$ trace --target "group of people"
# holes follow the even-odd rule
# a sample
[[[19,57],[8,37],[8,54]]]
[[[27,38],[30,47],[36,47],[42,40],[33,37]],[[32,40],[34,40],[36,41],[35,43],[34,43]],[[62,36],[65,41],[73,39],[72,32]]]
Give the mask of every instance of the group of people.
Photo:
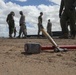
[[[17,31],[15,25],[15,23],[14,18],[15,14],[12,10],[12,12],[9,13],[11,14],[8,14],[6,21],[8,23],[9,29],[9,37],[12,38],[13,38],[12,34],[14,33],[14,37],[16,37],[16,33]],[[19,13],[21,16],[19,22],[20,29],[19,32],[19,36],[18,34],[17,38],[20,38],[22,33],[23,33],[25,39],[27,36],[27,31],[25,23],[25,17],[22,11],[19,12]],[[40,28],[42,24],[42,18],[43,12],[40,12],[40,16],[38,18],[38,38],[40,35],[40,30],[41,32]],[[50,36],[52,32],[51,33],[52,26],[52,22],[51,24],[50,20],[49,18],[47,25],[47,31],[49,34]]]
[[[76,14],[75,11],[76,4],[76,0],[61,0],[60,10],[59,11],[60,23],[62,31],[62,35],[58,38],[69,38],[68,27],[68,23],[70,26],[70,30],[71,38],[74,39],[76,34],[76,30],[75,21],[76,20],[75,17],[76,19],[75,14]],[[16,35],[16,29],[13,16],[16,14],[13,12],[11,12],[7,17],[7,19],[6,20],[9,26],[9,37],[13,38],[12,37],[12,33],[14,32],[14,38]],[[27,32],[25,22],[25,17],[22,11],[21,11],[19,12],[21,16],[20,19],[19,23],[20,25],[19,35],[18,38],[20,38],[22,32],[23,33],[25,38],[27,36]],[[43,17],[43,12],[40,12],[40,15],[38,17],[38,38],[40,35],[41,28],[44,28],[42,22],[43,22],[42,15]],[[47,28],[47,32],[48,32],[51,37],[52,35],[52,31],[51,33],[52,26],[52,22],[51,24],[50,19],[48,19]]]
[[[75,13],[76,9],[75,11],[76,4],[76,0],[61,0],[61,3],[59,13],[60,23],[62,31],[62,35],[60,36],[59,37],[59,38],[68,39],[69,38],[75,39],[76,33],[76,23],[75,25],[76,21],[76,14],[75,16],[76,12]],[[43,28],[42,21],[42,17],[43,13],[41,12],[39,17],[38,18],[38,36],[40,32],[40,28]],[[51,21],[50,23],[50,18],[48,21],[47,29],[47,33],[48,31],[49,35],[52,35],[51,29],[52,25]],[[68,24],[70,27],[70,38],[69,36]]]
[[[16,37],[16,33],[17,31],[16,30],[14,18],[15,14],[13,11],[9,13],[7,17],[6,22],[8,23],[9,31],[9,37],[12,38],[13,38],[12,34],[14,33],[14,37]],[[25,17],[22,11],[19,12],[19,13],[21,16],[19,22],[19,23],[20,28],[18,37],[19,39],[21,35],[23,32],[23,34],[26,39],[27,34],[25,22]]]
[[[43,12],[40,12],[40,15],[38,17],[38,38],[40,36],[41,28],[44,28],[42,22],[43,22],[42,15],[43,17]],[[47,28],[47,32],[51,37],[52,35],[52,22],[51,24],[50,19],[48,19]]]

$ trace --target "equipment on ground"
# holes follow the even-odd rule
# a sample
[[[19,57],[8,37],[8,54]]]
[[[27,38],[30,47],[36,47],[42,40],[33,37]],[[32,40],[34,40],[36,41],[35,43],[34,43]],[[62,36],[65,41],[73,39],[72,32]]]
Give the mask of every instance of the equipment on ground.
[[[41,27],[41,30],[42,32],[48,39],[52,44],[54,46],[42,46],[38,43],[28,43],[24,45],[24,49],[26,53],[31,54],[36,54],[41,52],[41,50],[45,50],[52,49],[53,50],[54,48],[54,52],[63,52],[68,50],[66,49],[76,49],[76,45],[60,45],[58,46],[51,36],[44,30],[45,29]]]
[[[68,50],[64,48],[64,49],[59,47],[50,35],[46,32],[44,28],[41,28],[42,33],[44,34],[53,45],[54,47],[54,51],[57,52],[63,51],[67,51]]]

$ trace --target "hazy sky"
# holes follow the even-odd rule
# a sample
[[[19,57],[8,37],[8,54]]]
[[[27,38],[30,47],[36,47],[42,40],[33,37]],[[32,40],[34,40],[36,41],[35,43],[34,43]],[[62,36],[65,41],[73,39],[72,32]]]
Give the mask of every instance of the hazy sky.
[[[28,35],[31,34],[37,34],[37,29],[38,31],[37,24],[37,19],[39,15],[40,12],[42,11],[44,13],[43,18],[43,25],[46,30],[47,22],[48,21],[46,20],[51,19],[52,25],[52,31],[57,31],[61,29],[60,27],[59,18],[59,9],[60,1],[62,0],[0,0],[0,37],[3,37],[1,36],[5,37],[6,36],[7,38],[8,34],[8,26],[6,22],[6,18],[8,14],[12,11],[16,12],[15,13],[15,18],[14,16],[15,21],[15,25],[17,29],[17,34],[19,31],[19,20],[20,18],[19,11],[23,11],[26,18],[27,33]]]

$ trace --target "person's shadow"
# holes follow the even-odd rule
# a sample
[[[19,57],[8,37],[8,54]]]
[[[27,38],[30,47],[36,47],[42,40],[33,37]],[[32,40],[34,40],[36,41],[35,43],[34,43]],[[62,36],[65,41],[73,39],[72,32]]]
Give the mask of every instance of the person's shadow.
[[[52,50],[53,51],[49,50],[50,51],[46,50],[41,50],[40,53],[33,53],[21,52],[21,54],[26,55],[38,54],[43,53],[43,52],[46,53],[56,53]]]
[[[32,55],[32,53],[22,52],[21,53],[21,54],[26,55]]]

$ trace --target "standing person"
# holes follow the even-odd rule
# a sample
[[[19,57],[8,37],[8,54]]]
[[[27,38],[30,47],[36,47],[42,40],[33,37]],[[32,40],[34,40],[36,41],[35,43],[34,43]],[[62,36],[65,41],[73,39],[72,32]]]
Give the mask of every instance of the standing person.
[[[50,36],[52,36],[52,23],[51,23],[49,18],[47,25],[47,31]]]
[[[20,29],[18,38],[20,38],[22,32],[24,35],[24,39],[26,37],[27,33],[25,23],[25,17],[22,11],[19,12],[21,16],[20,19],[19,23],[20,25]]]
[[[11,14],[8,14],[6,21],[8,23],[9,29],[9,37],[12,38],[12,35],[14,28],[15,25],[13,16],[16,14],[12,11],[12,12],[9,13]]]
[[[42,20],[43,12],[40,12],[40,16],[38,18],[38,38],[40,35],[40,27],[44,27],[42,25]]]
[[[74,40],[75,36],[75,2],[76,0],[61,0],[61,3],[59,12],[60,22],[62,30],[62,38],[68,38],[68,33],[66,23],[66,22],[69,17],[71,31],[72,37]]]

